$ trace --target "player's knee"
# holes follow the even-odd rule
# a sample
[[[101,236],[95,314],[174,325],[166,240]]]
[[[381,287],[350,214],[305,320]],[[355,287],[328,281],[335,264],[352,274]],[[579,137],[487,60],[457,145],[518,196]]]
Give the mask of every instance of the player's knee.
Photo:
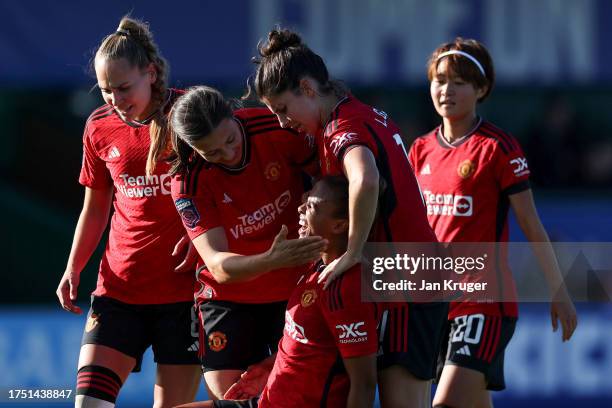
[[[78,371],[77,378],[77,385],[75,401],[76,408],[114,408],[117,396],[122,385],[121,379],[115,372],[108,368],[94,365],[81,367]]]

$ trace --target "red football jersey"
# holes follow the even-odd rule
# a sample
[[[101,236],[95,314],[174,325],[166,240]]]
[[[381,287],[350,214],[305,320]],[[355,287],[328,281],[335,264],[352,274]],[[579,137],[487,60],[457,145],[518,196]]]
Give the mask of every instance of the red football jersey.
[[[230,252],[245,255],[257,254],[267,250],[284,223],[289,229],[288,238],[297,238],[298,218],[297,208],[300,204],[304,190],[305,175],[302,168],[317,158],[313,138],[289,129],[282,129],[274,115],[264,107],[236,110],[234,117],[241,129],[245,144],[241,166],[236,170],[208,163],[197,155],[189,170],[172,178],[172,192],[176,208],[181,216],[185,228],[192,239],[216,227],[224,227]],[[247,303],[265,303],[286,300],[295,286],[297,279],[304,271],[304,267],[271,271],[247,282],[230,284],[218,284],[206,268],[201,268],[198,277],[203,286],[197,298],[233,301]]]
[[[373,227],[370,241],[383,242],[436,242],[436,237],[428,222],[422,197],[415,177],[409,164],[406,151],[398,128],[388,117],[386,113],[364,104],[351,96],[347,96],[338,103],[324,129],[322,140],[319,140],[319,153],[323,175],[343,175],[342,159],[350,146],[363,145],[369,148],[375,157],[380,177],[385,181],[386,188],[379,202],[379,215]]]
[[[350,383],[341,359],[365,356],[377,353],[378,344],[376,330],[377,324],[377,308],[375,303],[362,303],[361,299],[360,280],[361,268],[359,264],[354,266],[332,283],[328,290],[323,290],[317,279],[319,272],[325,265],[318,263],[308,274],[304,275],[293,291],[287,306],[284,334],[279,343],[278,352],[275,363],[259,401],[259,407],[342,407],[346,406]]]
[[[440,127],[416,140],[410,150],[410,160],[418,179],[426,202],[428,217],[440,242],[506,242],[508,238],[507,216],[510,204],[508,196],[528,189],[529,168],[517,139],[482,119],[469,135],[450,145],[442,136]],[[449,318],[470,313],[485,313],[495,315],[517,316],[518,310],[515,302],[493,303],[477,303],[464,302],[451,304]],[[516,290],[506,259],[501,259],[497,270],[501,275],[502,284],[497,286],[505,292],[499,294],[501,299],[516,299]]]
[[[149,126],[123,122],[108,103],[94,111],[87,121],[83,138],[83,159],[79,182],[83,185],[92,189],[103,188],[114,185],[113,211],[107,245],[100,265],[98,281],[94,295],[111,297],[126,303],[139,304],[159,304],[193,300],[194,281],[192,273],[175,273],[174,268],[182,261],[182,257],[171,257],[174,246],[185,233],[170,196],[170,178],[168,163],[159,162],[153,175],[147,177],[144,172],[150,143]],[[170,89],[170,96],[173,100],[178,92]]]

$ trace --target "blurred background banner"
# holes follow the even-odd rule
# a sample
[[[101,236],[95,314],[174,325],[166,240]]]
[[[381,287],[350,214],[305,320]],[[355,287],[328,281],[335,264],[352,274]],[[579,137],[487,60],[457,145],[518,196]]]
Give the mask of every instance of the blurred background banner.
[[[508,1],[484,0],[271,0],[180,1],[175,6],[143,0],[92,2],[69,0],[57,2],[3,0],[0,5],[4,23],[0,30],[1,82],[23,81],[23,85],[82,84],[88,80],[83,71],[84,57],[106,33],[110,33],[121,15],[130,11],[136,16],[144,16],[151,24],[161,48],[172,64],[175,79],[229,82],[242,82],[251,71],[249,59],[254,53],[256,43],[276,22],[293,27],[303,34],[308,43],[324,57],[334,75],[353,82],[376,83],[423,84],[425,60],[435,47],[457,35],[478,38],[488,46],[495,60],[501,84],[520,84],[537,82],[549,84],[570,83],[590,84],[612,79],[612,51],[607,46],[611,29],[606,19],[612,14],[612,4],[605,0],[524,0]]]
[[[562,343],[558,334],[551,331],[547,307],[530,304],[522,307],[520,320],[513,338],[507,350],[505,367],[507,390],[494,394],[495,407],[534,406],[549,406],[558,408],[584,406],[602,407],[610,404],[612,397],[612,312],[608,307],[579,305],[580,326],[570,343]],[[45,388],[74,389],[76,365],[84,318],[75,318],[52,308],[0,310],[0,392],[15,388]],[[152,385],[156,376],[150,350],[145,355],[142,372],[130,376],[121,392],[118,402],[118,407],[147,407],[152,405]],[[198,398],[204,398],[205,394],[202,386]],[[69,402],[57,407],[70,407]]]
[[[387,112],[400,126],[407,145],[440,123],[431,103],[425,69],[428,57],[436,46],[457,36],[478,38],[491,50],[498,78],[494,92],[479,109],[481,116],[518,137],[528,159],[537,207],[553,242],[612,242],[612,119],[608,111],[612,103],[612,2],[605,0],[251,0],[201,1],[108,0],[104,2],[23,0],[0,0],[0,142],[0,254],[2,258],[2,284],[0,288],[0,391],[11,387],[74,386],[78,350],[84,321],[61,311],[54,293],[64,269],[83,197],[83,187],[77,183],[81,163],[83,126],[90,112],[103,103],[88,66],[99,41],[115,30],[122,15],[129,13],[150,23],[160,49],[171,65],[170,85],[181,88],[197,84],[216,86],[231,97],[240,97],[254,68],[250,60],[256,53],[256,45],[277,22],[302,33],[305,41],[324,58],[333,77],[344,80],[358,98]],[[515,336],[507,351],[508,390],[496,395],[496,406],[612,406],[612,306],[579,304],[579,327],[572,342],[561,344],[559,333],[551,334],[548,306],[524,305]],[[143,374],[131,376],[122,395],[123,406],[150,406],[153,378],[151,358],[146,356]],[[84,308],[97,276],[102,244],[83,273],[78,298]],[[524,240],[515,223],[511,223],[511,240]]]

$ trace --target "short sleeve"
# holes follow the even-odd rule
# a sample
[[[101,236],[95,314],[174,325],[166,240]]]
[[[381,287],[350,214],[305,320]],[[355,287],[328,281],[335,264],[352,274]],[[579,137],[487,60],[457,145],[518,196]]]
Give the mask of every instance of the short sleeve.
[[[90,126],[86,125],[84,130],[83,139],[83,151],[82,164],[79,179],[79,183],[87,187],[94,189],[98,189],[106,187],[112,183],[111,177],[105,163],[100,156],[97,151],[92,140],[92,131]]]
[[[415,169],[416,164],[418,160],[418,156],[417,147],[416,148],[417,141],[415,141],[411,146],[408,155],[408,159],[413,171],[417,171]]]
[[[344,157],[349,147],[361,145],[367,147],[376,155],[376,149],[371,135],[370,134],[368,129],[363,125],[356,124],[345,121],[344,123],[336,127],[334,122],[331,123],[326,131],[325,144],[326,150],[332,153],[338,162],[338,163],[342,163]]]
[[[212,195],[208,191],[201,178],[196,177],[192,174],[186,172],[175,175],[172,179],[171,186],[172,196],[176,209],[179,214],[184,227],[187,233],[192,240],[213,228],[220,226],[220,217],[218,209]],[[192,183],[197,183],[197,185],[192,185]]]
[[[500,141],[496,146],[493,159],[495,163],[496,177],[501,191],[509,195],[523,191],[529,188],[529,178],[530,172],[526,158],[518,142],[511,136],[507,135],[505,143]]]
[[[334,336],[338,348],[343,358],[348,358],[364,356],[376,353],[378,348],[377,327],[377,307],[375,303],[361,301],[361,292],[360,288],[361,282],[361,265],[356,265],[339,278],[334,281],[327,290],[321,292],[327,301],[322,303],[323,314],[331,332]]]

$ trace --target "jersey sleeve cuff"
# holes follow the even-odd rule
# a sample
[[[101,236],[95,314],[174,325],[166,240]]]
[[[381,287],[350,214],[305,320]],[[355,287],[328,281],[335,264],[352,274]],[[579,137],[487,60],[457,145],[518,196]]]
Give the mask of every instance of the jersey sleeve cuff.
[[[378,345],[376,344],[366,349],[340,350],[340,355],[341,353],[342,358],[351,358],[362,357],[370,355],[374,355],[377,353]]]
[[[502,191],[502,194],[507,195],[507,196],[519,193],[524,191],[530,189],[530,185],[529,180],[526,180],[519,182],[509,186]]]
[[[368,144],[364,142],[356,142],[343,147],[338,151],[337,156],[339,162],[342,163],[344,157],[348,150],[349,149],[358,146],[363,146],[367,148],[371,151],[372,150]]]

